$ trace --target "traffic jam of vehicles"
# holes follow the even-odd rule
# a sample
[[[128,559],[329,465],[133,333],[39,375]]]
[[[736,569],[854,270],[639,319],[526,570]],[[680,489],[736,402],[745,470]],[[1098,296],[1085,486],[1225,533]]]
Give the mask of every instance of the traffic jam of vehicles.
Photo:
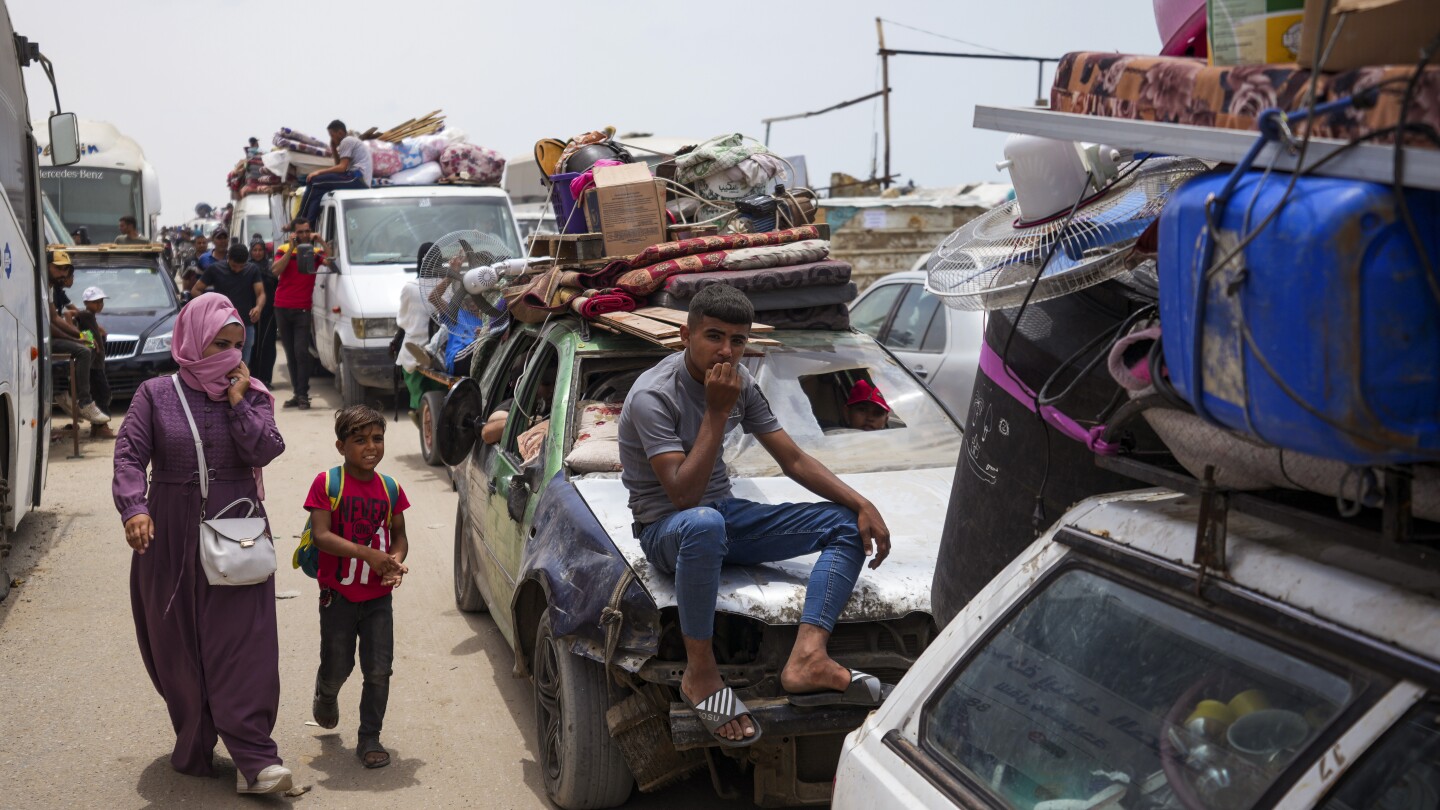
[[[676,138],[613,128],[545,134],[509,160],[435,111],[383,129],[334,121],[316,134],[280,126],[228,170],[229,201],[167,226],[155,166],[116,126],[61,111],[30,129],[20,68],[44,58],[21,36],[0,71],[0,93],[36,165],[0,169],[9,198],[0,320],[0,542],[42,504],[50,449],[113,438],[149,379],[184,377],[187,316],[220,308],[217,329],[238,325],[245,375],[276,390],[272,407],[305,412],[326,385],[345,413],[407,414],[427,469],[454,491],[453,596],[459,612],[487,615],[510,657],[498,667],[528,681],[544,797],[561,809],[604,808],[701,786],[763,806],[1178,810],[1263,807],[1434,808],[1440,800],[1440,72],[1440,12],[1423,0],[1290,2],[1288,45],[1250,43],[1240,1],[1155,2],[1162,55],[1075,51],[1058,60],[1045,107],[976,106],[973,127],[1008,135],[994,158],[1007,182],[900,189],[886,176],[821,188],[804,159],[741,133]],[[280,567],[314,542],[322,570],[347,538],[326,517],[300,539],[272,538]],[[239,793],[284,792],[293,774],[275,764],[247,775],[239,756]],[[389,753],[363,731],[356,754],[367,768],[388,765]],[[336,509],[353,460],[347,454],[328,497]],[[387,588],[405,567],[395,558],[373,569]],[[326,727],[323,664],[313,712]],[[387,543],[403,496],[388,493]]]

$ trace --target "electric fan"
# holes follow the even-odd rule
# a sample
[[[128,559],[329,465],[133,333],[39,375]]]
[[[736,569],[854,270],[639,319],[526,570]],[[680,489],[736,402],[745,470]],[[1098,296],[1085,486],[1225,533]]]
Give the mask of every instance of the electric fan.
[[[474,230],[451,232],[438,239],[422,259],[418,271],[418,283],[430,318],[453,334],[460,333],[473,335],[490,327],[502,314],[501,296],[505,288],[522,275],[530,260],[514,257],[502,242],[490,235]]]
[[[1062,296],[1105,281],[1126,271],[1126,255],[1149,225],[1156,220],[1170,193],[1190,178],[1208,169],[1204,163],[1190,158],[1153,158],[1119,167],[1118,179],[1080,204],[1066,227],[1067,216],[1077,194],[1060,209],[1023,219],[1021,189],[1035,186],[1019,175],[1021,165],[1010,166],[1018,198],[981,215],[951,234],[931,255],[927,263],[926,289],[952,307],[964,310],[992,310],[1020,306],[1033,284],[1032,303]]]

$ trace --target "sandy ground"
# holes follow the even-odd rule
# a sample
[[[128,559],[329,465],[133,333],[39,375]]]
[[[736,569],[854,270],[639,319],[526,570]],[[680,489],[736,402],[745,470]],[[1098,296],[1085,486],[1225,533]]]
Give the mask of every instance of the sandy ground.
[[[0,761],[4,770],[2,807],[214,807],[294,804],[317,808],[422,807],[548,808],[537,762],[530,682],[512,678],[513,654],[488,616],[460,614],[454,607],[451,562],[456,498],[444,473],[422,463],[416,431],[406,417],[391,423],[383,469],[398,479],[410,499],[411,574],[396,595],[396,658],[384,738],[393,762],[385,769],[364,770],[354,756],[360,683],[357,669],[341,695],[342,722],[335,732],[307,724],[318,649],[317,584],[287,564],[305,517],[300,505],[314,474],[338,462],[331,424],[338,397],[329,379],[318,379],[312,388],[315,406],[311,411],[281,410],[277,419],[288,450],[266,469],[267,502],[282,563],[277,582],[278,603],[282,696],[275,740],[297,783],[312,790],[297,798],[235,796],[233,767],[219,745],[220,777],[208,780],[176,774],[167,762],[174,739],[164,707],[142,666],[131,621],[128,588],[129,549],[110,495],[113,441],[86,441],[81,459],[69,459],[70,443],[54,443],[43,509],[26,517],[5,565],[19,583],[0,606],[0,683],[4,683]],[[704,776],[654,795],[633,794],[627,807],[750,807],[749,801],[721,802]],[[288,385],[280,384],[279,399],[289,397]]]

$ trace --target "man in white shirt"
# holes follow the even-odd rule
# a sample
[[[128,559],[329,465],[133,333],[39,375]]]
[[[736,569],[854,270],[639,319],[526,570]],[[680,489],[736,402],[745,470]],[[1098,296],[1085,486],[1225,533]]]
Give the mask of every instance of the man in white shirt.
[[[342,189],[358,189],[369,188],[372,180],[372,160],[369,147],[365,142],[350,134],[345,124],[337,119],[330,123],[327,129],[337,164],[311,173],[306,177],[307,187],[301,202],[300,215],[316,227],[316,218],[324,195],[331,191]]]

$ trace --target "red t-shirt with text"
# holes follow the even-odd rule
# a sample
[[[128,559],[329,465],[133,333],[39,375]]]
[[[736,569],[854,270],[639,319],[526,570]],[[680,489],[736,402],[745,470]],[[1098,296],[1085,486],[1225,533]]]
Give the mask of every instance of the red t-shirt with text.
[[[277,285],[274,304],[277,308],[310,310],[312,304],[313,292],[316,284],[317,276],[303,274],[298,271],[298,261],[292,256],[284,266]],[[276,251],[277,258],[290,252],[290,243],[286,242],[279,246]],[[325,254],[323,250],[317,247],[315,251],[317,266],[323,262]]]
[[[306,510],[323,509],[331,512],[331,532],[347,540],[389,553],[391,542],[387,521],[389,514],[389,503],[381,477],[377,472],[368,482],[346,475],[338,504],[332,511],[326,488],[325,473],[320,473],[313,482],[305,502]],[[332,556],[322,550],[319,554],[318,580],[321,587],[334,589],[351,602],[362,602],[388,595],[394,589],[381,584],[381,576],[371,570],[368,564],[356,558]],[[397,485],[397,498],[394,511],[398,515],[410,506],[403,490]]]

